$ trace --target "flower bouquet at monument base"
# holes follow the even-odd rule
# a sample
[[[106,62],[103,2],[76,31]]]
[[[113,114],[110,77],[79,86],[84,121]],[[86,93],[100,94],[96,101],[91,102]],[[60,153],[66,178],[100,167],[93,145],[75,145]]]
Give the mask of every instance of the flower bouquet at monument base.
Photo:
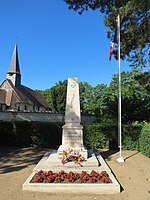
[[[78,150],[69,149],[67,150],[63,150],[62,153],[58,154],[61,156],[60,158],[63,165],[69,162],[75,162],[73,163],[78,164],[82,166],[81,164],[82,162],[86,162],[86,160],[81,154]]]

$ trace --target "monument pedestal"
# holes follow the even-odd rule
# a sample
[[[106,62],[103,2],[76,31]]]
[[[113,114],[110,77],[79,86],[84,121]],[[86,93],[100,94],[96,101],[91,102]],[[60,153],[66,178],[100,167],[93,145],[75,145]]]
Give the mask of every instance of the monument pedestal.
[[[88,154],[87,150],[83,145],[83,126],[82,126],[78,123],[67,123],[61,128],[63,128],[62,139],[62,144],[58,149],[58,154],[61,154],[63,151],[64,150],[66,151],[70,149],[78,151],[86,160],[88,158]]]

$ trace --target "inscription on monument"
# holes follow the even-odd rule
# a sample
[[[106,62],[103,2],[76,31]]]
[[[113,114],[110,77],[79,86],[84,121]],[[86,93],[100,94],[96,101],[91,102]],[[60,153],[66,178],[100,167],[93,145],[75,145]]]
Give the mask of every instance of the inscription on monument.
[[[81,135],[81,131],[67,131],[69,132],[65,132],[64,137],[64,144],[66,145],[68,145],[73,146],[71,145],[75,146],[73,145],[79,146],[83,145],[81,143],[82,139]]]

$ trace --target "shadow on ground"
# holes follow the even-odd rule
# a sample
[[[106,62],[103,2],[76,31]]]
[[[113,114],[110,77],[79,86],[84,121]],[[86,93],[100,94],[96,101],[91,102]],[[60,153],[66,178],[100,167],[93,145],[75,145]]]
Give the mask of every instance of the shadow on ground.
[[[46,149],[42,149],[33,147],[24,148],[6,147],[0,147],[0,174],[2,174],[11,172],[18,171],[29,166],[30,165],[37,164],[38,162],[43,156],[46,151]]]
[[[105,159],[110,160],[110,158],[112,155],[117,153],[119,151],[117,149],[113,150],[109,149],[105,151],[100,151],[101,156]]]
[[[124,159],[125,161],[130,158],[140,153],[138,152],[136,152],[132,154]]]

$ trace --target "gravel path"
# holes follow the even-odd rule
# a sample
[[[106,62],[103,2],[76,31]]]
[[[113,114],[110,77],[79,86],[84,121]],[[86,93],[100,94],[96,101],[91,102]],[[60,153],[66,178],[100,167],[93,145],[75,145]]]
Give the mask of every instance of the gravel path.
[[[122,187],[122,192],[118,194],[100,195],[89,195],[83,194],[73,195],[57,194],[45,193],[22,191],[22,185],[31,173],[33,169],[38,162],[46,151],[46,149],[26,148],[22,148],[0,147],[0,200],[150,200],[150,159],[144,156],[140,153],[136,151],[123,151],[123,156],[125,159],[125,163],[117,163],[116,160],[118,156],[118,151],[117,153],[107,150],[103,150],[102,155],[103,156],[115,175],[117,179],[120,183]]]

